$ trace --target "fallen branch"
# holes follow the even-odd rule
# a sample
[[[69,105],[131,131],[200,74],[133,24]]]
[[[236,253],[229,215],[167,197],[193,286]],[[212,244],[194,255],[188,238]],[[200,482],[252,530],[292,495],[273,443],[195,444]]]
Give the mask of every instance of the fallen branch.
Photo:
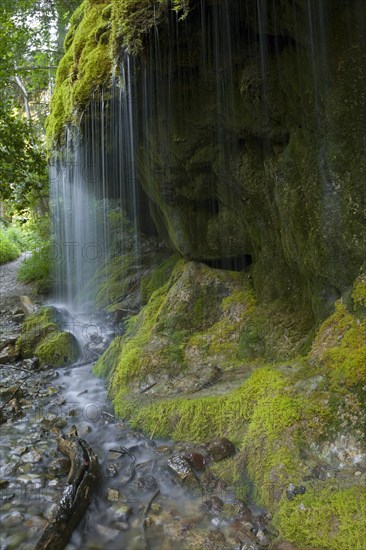
[[[84,515],[90,503],[94,486],[96,482],[98,469],[98,461],[97,457],[86,441],[77,437],[77,435],[66,436],[58,436],[58,450],[71,460],[71,466],[66,485],[59,503],[51,517],[47,523],[39,540],[34,550],[63,550],[69,541],[74,530]]]
[[[160,493],[160,491],[161,490],[157,489],[149,501],[146,505],[143,512],[142,521],[142,527],[145,528],[146,526],[146,521],[145,523],[146,517],[150,509],[153,502]]]

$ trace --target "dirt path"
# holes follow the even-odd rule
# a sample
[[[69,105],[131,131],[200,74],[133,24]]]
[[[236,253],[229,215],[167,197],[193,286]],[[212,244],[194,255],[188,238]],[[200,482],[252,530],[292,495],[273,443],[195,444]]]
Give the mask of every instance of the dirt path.
[[[2,335],[17,333],[20,332],[21,324],[21,320],[14,318],[17,310],[20,310],[20,304],[19,297],[22,295],[32,295],[32,286],[29,284],[21,283],[17,281],[17,275],[19,268],[27,253],[23,253],[17,260],[0,265],[0,339]]]

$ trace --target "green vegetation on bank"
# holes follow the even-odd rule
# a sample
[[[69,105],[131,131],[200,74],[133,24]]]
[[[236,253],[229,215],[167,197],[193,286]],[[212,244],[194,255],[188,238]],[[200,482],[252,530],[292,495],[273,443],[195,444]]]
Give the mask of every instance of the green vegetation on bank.
[[[22,252],[29,252],[22,262],[18,271],[18,277],[19,281],[27,283],[32,283],[36,292],[42,294],[47,294],[51,290],[52,282],[52,243],[50,239],[50,235],[49,220],[47,215],[40,216],[35,214],[28,210],[21,215],[14,216],[11,224],[4,220],[0,225],[0,263],[5,263],[13,260],[19,257]]]
[[[5,227],[0,224],[0,264],[2,264],[16,259],[20,255],[22,248],[22,240],[21,236],[16,228],[10,227]]]
[[[48,294],[52,286],[52,263],[53,259],[52,248],[52,243],[50,239],[50,224],[48,216],[36,216],[30,213],[27,221],[22,226],[21,232],[25,249],[31,254],[23,260],[18,272],[18,279],[23,282],[28,283],[32,283],[36,293],[43,294]]]

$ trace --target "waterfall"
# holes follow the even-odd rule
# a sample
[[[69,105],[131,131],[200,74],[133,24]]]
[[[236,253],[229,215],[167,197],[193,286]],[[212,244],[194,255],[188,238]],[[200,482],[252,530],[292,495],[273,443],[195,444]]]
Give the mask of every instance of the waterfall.
[[[136,167],[136,111],[134,107],[134,83],[131,70],[134,60],[127,55],[122,63],[120,77],[106,99],[103,92],[93,99],[81,120],[79,129],[74,126],[67,128],[63,144],[51,162],[50,170],[51,192],[51,206],[53,214],[54,240],[55,296],[56,301],[65,303],[73,311],[92,307],[97,285],[104,283],[97,273],[103,273],[106,280],[108,273],[108,260],[132,250],[138,263],[140,255],[140,233],[143,228],[146,232],[154,233],[148,213],[141,203],[142,190],[137,180]]]
[[[258,290],[271,296],[287,295],[303,278],[307,288],[322,287],[326,270],[334,295],[343,276],[336,264],[336,244],[346,227],[337,212],[345,208],[342,190],[337,182],[337,155],[341,154],[340,123],[332,106],[331,87],[334,83],[336,53],[331,50],[331,26],[344,7],[341,0],[332,7],[325,0],[288,3],[255,1],[251,2],[198,0],[184,22],[175,11],[168,11],[164,21],[146,37],[143,53],[137,57],[122,51],[112,88],[96,91],[81,115],[78,127],[70,127],[53,163],[51,174],[55,227],[57,296],[76,307],[92,301],[95,294],[97,273],[103,265],[106,278],[109,260],[133,248],[137,263],[141,257],[141,234],[158,235],[169,248],[188,258],[240,270],[252,262]],[[324,268],[317,281],[312,249],[332,267]],[[350,133],[349,142],[358,149],[357,135]],[[300,149],[309,157],[304,168]],[[309,188],[313,199],[304,201]],[[351,35],[347,30],[344,51]]]

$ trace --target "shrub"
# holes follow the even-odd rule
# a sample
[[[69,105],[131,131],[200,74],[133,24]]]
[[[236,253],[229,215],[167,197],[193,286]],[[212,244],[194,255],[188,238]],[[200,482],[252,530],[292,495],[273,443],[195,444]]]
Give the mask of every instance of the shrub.
[[[12,237],[11,232],[9,236],[9,229],[0,228],[0,264],[6,263],[15,259],[19,256],[21,251],[19,247]]]

